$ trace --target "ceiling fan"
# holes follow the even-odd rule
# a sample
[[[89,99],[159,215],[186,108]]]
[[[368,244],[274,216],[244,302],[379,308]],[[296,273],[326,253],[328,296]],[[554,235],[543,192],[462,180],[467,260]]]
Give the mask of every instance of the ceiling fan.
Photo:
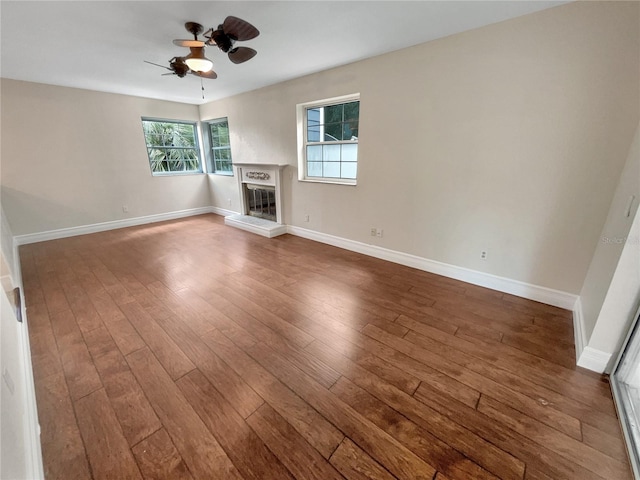
[[[204,32],[204,26],[195,22],[185,22],[185,29],[193,35],[193,40],[176,39],[172,42],[176,45],[190,48],[190,53],[183,57],[173,57],[169,62],[169,67],[151,62],[145,62],[168,69],[172,72],[164,75],[176,75],[181,78],[188,74],[192,74],[200,77],[213,79],[217,78],[217,74],[212,70],[213,62],[204,56],[204,47],[216,45],[219,49],[228,54],[229,59],[235,64],[239,64],[248,61],[258,53],[254,49],[242,46],[235,46],[235,42],[251,40],[259,35],[258,29],[246,21],[233,16],[229,16],[215,30],[211,28]],[[198,35],[203,34],[206,40],[199,40]]]

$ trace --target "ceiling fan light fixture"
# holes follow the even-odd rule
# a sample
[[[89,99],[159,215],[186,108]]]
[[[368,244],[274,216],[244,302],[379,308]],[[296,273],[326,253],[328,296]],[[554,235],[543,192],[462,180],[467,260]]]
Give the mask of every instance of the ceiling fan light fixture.
[[[213,66],[213,62],[205,57],[204,52],[204,47],[191,47],[190,49],[191,53],[184,59],[184,63],[189,67],[189,69],[195,72],[207,72],[212,70]]]

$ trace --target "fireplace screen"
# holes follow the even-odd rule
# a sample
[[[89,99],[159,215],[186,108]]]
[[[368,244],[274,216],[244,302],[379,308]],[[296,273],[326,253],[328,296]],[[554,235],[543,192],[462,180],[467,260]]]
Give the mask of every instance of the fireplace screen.
[[[260,185],[245,184],[246,194],[247,208],[249,215],[258,217],[274,221],[277,219],[276,210],[276,202],[275,187]]]

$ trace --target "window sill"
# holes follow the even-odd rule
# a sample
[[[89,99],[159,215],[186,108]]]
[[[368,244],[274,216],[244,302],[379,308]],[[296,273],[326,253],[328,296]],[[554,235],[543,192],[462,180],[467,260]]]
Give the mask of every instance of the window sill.
[[[220,176],[233,177],[235,173],[231,172],[209,172],[210,175],[216,175]]]
[[[301,182],[316,183],[331,184],[338,185],[353,186],[357,186],[357,180],[349,180],[333,179],[317,178],[319,179],[311,178],[299,178],[298,180]]]
[[[203,172],[152,172],[152,176],[155,177],[162,177],[179,176],[198,175],[202,175],[205,173]]]

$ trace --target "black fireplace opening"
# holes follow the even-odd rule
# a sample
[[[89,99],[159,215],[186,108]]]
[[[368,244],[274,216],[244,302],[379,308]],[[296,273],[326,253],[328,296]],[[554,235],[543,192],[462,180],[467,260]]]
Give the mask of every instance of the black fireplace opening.
[[[249,215],[275,221],[277,220],[275,187],[271,186],[249,184],[245,184],[246,194],[247,210]]]

